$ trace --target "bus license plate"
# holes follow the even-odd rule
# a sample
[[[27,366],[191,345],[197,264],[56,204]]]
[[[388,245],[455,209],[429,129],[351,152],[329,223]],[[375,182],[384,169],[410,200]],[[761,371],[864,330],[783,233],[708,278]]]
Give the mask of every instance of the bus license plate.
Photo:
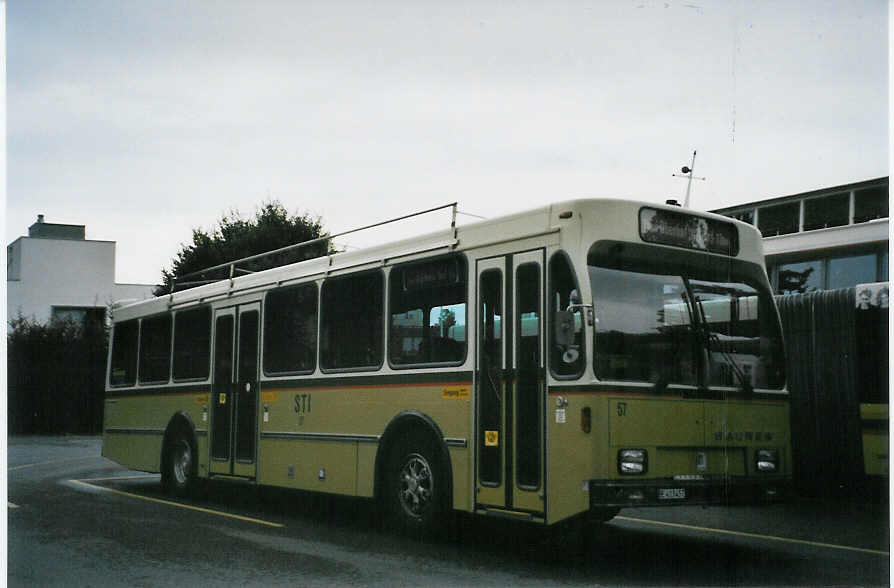
[[[686,493],[685,488],[660,488],[658,491],[658,500],[682,500],[686,498]]]

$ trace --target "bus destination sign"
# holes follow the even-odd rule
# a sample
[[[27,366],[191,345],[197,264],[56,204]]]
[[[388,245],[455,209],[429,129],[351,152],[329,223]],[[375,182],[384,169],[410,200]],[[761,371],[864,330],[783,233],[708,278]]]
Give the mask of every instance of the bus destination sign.
[[[733,256],[737,255],[739,247],[737,230],[734,224],[675,211],[650,208],[641,208],[639,219],[639,227],[641,238],[647,242],[686,248]]]
[[[403,273],[404,281],[403,285],[405,291],[412,291],[427,288],[448,286],[458,284],[460,277],[460,271],[455,258],[446,258],[441,260],[413,266],[406,268]]]

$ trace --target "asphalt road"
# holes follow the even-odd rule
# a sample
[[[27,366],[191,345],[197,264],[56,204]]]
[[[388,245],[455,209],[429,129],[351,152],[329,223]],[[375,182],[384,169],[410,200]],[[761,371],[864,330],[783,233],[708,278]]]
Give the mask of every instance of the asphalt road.
[[[353,585],[494,586],[609,585],[752,585],[889,585],[888,507],[799,503],[758,507],[695,507],[625,510],[614,521],[596,528],[580,542],[546,537],[532,526],[462,516],[452,536],[424,544],[396,535],[380,521],[373,502],[227,484],[212,484],[199,499],[172,501],[160,492],[158,477],[128,471],[101,457],[99,438],[10,438],[8,452],[8,581],[10,586],[76,586],[289,585],[312,586]]]

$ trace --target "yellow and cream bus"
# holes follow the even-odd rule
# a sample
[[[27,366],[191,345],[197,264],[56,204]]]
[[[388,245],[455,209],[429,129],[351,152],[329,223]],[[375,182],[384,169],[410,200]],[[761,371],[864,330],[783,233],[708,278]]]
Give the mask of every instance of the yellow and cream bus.
[[[161,473],[163,483],[172,493],[184,493],[206,478],[378,499],[399,526],[409,530],[435,530],[452,510],[551,524],[581,515],[605,521],[624,507],[722,503],[740,497],[751,500],[781,495],[791,480],[789,406],[780,323],[764,268],[760,234],[745,223],[669,205],[595,199],[564,202],[380,246],[329,255],[208,284],[114,309],[105,405],[103,454],[128,468]]]

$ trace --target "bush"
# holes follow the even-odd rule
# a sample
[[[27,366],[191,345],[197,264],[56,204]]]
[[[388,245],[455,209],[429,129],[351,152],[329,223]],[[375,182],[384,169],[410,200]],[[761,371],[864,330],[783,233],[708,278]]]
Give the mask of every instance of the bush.
[[[102,428],[105,370],[108,342],[108,330],[104,321],[87,321],[84,325],[70,320],[54,320],[45,324],[20,317],[10,322],[7,349],[8,383],[8,434],[98,434]]]

